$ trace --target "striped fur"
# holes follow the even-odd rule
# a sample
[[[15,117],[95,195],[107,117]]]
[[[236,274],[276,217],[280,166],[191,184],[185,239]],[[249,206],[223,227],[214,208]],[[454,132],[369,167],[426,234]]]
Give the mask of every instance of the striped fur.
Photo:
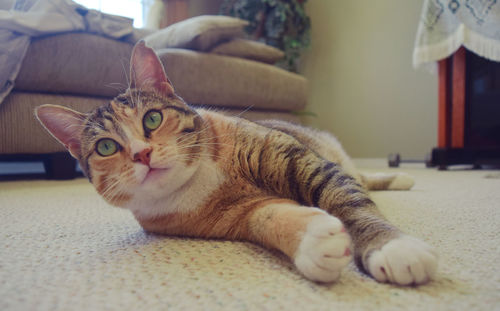
[[[379,280],[401,284],[424,283],[431,278],[435,270],[435,260],[414,259],[410,249],[407,261],[391,261],[391,256],[399,258],[397,243],[406,236],[382,216],[369,196],[366,190],[411,187],[411,180],[396,176],[363,176],[359,175],[338,142],[331,135],[280,121],[268,121],[257,123],[207,110],[190,108],[173,90],[166,77],[147,76],[147,70],[142,70],[141,75],[156,87],[145,87],[141,81],[132,81],[133,88],[108,103],[87,114],[81,114],[56,106],[42,106],[37,111],[37,116],[50,132],[65,145],[69,145],[68,137],[78,137],[79,149],[71,153],[79,160],[85,173],[96,189],[110,204],[130,209],[145,230],[163,234],[209,238],[217,238],[252,241],[268,247],[280,250],[294,260],[299,270],[310,279],[320,281],[334,281],[339,277],[341,269],[347,264],[351,251],[359,267]],[[119,144],[118,151],[110,156],[100,156],[96,151],[96,143],[103,138],[111,138]],[[163,121],[157,129],[150,131],[143,124],[144,115],[151,110],[162,112]],[[150,151],[150,161],[146,164],[137,162],[133,145]],[[140,64],[161,64],[144,46],[138,46],[142,53],[151,59]],[[411,271],[413,262],[422,262],[427,270],[415,276]],[[408,271],[392,272],[402,266]]]

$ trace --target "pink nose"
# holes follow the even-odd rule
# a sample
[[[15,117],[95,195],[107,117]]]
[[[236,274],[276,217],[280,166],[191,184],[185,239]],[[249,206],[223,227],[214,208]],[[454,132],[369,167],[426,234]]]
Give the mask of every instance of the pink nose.
[[[151,158],[151,153],[152,149],[150,148],[146,148],[141,151],[134,154],[133,159],[134,162],[139,162],[146,165],[149,165]]]

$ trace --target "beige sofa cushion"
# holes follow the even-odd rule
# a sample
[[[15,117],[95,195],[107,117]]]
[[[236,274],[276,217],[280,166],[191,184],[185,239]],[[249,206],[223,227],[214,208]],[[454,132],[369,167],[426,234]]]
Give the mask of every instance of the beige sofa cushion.
[[[14,90],[56,93],[62,93],[80,95],[114,97],[122,90],[126,89],[127,85],[126,77],[129,73],[129,61],[133,47],[131,43],[122,42],[95,35],[83,33],[66,33],[36,39],[32,41],[24,58],[22,66],[15,82]]]
[[[261,63],[244,59],[196,52],[190,50],[174,49],[167,49],[157,51],[165,67],[166,71],[178,94],[191,104],[227,107],[246,107],[287,111],[294,110],[299,110],[305,107],[307,101],[306,94],[307,83],[305,78],[276,67]]]
[[[278,49],[260,42],[244,39],[239,38],[235,38],[235,39],[222,43],[216,46],[210,50],[210,53],[237,57],[250,59],[262,62],[273,64],[284,57],[284,52]]]
[[[228,107],[251,107],[285,111],[302,109],[306,103],[306,81],[303,77],[269,65],[244,59],[179,49],[166,49],[157,51],[165,66],[167,73],[173,82],[177,92],[189,103],[193,104]],[[113,97],[126,89],[130,55],[132,48],[131,44],[117,41],[94,35],[81,33],[68,33],[35,40],[30,46],[15,84],[14,90],[22,91],[105,97]]]

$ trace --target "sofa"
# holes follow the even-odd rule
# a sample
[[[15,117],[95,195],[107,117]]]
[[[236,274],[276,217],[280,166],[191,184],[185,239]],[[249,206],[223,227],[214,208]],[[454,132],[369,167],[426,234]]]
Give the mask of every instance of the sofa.
[[[124,42],[85,32],[71,32],[36,38],[32,40],[22,64],[13,89],[0,105],[0,161],[44,160],[47,177],[58,179],[74,178],[75,174],[75,162],[58,142],[45,132],[32,114],[35,107],[44,104],[63,105],[84,112],[108,101],[126,89],[130,57],[134,42]],[[258,60],[221,53],[212,45],[209,50],[200,51],[189,45],[178,44],[175,48],[155,48],[177,93],[189,104],[220,110],[225,113],[251,119],[276,118],[293,121],[299,121],[293,112],[305,108],[307,82],[303,77]],[[225,44],[232,38],[225,38],[221,44]],[[143,35],[152,35],[145,31]]]

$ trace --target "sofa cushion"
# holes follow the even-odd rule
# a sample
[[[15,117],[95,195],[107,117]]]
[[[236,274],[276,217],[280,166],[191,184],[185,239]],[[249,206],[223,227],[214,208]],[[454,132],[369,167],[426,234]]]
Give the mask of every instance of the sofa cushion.
[[[45,104],[51,104],[62,105],[79,111],[86,112],[108,101],[107,99],[91,97],[84,97],[48,94],[27,93],[14,91],[8,95],[0,107],[0,154],[40,154],[66,151],[63,145],[56,141],[42,126],[36,119],[34,112],[35,107]]]
[[[293,110],[299,110],[305,107],[307,101],[306,94],[307,83],[305,78],[276,67],[262,63],[244,59],[178,49],[164,49],[157,52],[165,67],[166,71],[178,94],[191,104],[228,107],[247,107],[288,111]]]
[[[66,33],[62,34],[34,39],[28,49],[20,71],[15,82],[14,90],[97,96],[113,97],[127,87],[126,77],[129,73],[129,61],[133,44],[114,40],[96,35],[84,33]]]
[[[203,53],[180,49],[166,49],[156,51],[165,65],[167,74],[172,81],[177,92],[189,103],[193,104],[228,107],[250,107],[287,111],[301,109],[306,105],[306,81],[303,77],[263,63],[232,57]],[[14,90],[23,91],[104,97],[113,97],[127,88],[127,77],[129,73],[129,61],[132,48],[131,44],[113,40],[91,34],[77,33],[68,33],[35,40],[30,46],[15,84]]]
[[[210,53],[237,57],[250,59],[262,62],[273,64],[284,57],[284,52],[276,48],[257,41],[250,40],[238,38],[222,43],[216,46],[210,50]]]
[[[244,35],[243,28],[248,25],[248,21],[228,16],[219,16],[206,15],[195,17],[176,23],[158,31],[144,38],[148,46],[155,49],[168,48],[183,48],[201,51],[207,51],[215,45],[223,41],[236,37],[240,37]]]

